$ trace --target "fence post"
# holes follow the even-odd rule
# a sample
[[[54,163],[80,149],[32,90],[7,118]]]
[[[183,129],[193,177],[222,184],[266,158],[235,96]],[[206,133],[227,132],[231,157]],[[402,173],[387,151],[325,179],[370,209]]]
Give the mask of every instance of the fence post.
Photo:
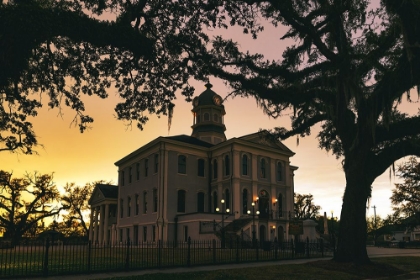
[[[188,237],[188,244],[187,259],[187,266],[189,267],[191,264],[191,239],[192,238]]]
[[[92,244],[90,239],[88,242],[88,252],[87,267],[87,271],[90,272],[91,268],[91,256]]]
[[[162,242],[163,242],[162,240],[158,240],[158,265],[159,269],[161,267],[162,259]]]
[[[43,273],[44,277],[47,277],[48,275],[48,270],[49,252],[50,242],[49,244],[49,239],[47,236],[45,247],[45,251],[43,267]]]
[[[239,236],[236,236],[236,262],[239,262]]]
[[[127,246],[125,247],[127,247],[126,252],[125,265],[125,269],[128,270],[129,270],[129,254],[130,244],[130,240],[128,239],[126,243]]]
[[[213,263],[216,263],[216,241],[217,240],[213,239]]]
[[[292,259],[294,259],[295,255],[295,250],[294,241],[292,237],[291,242],[292,255]]]
[[[278,256],[278,242],[277,237],[275,237],[274,242],[275,257],[275,260],[277,260]]]
[[[257,238],[255,243],[256,253],[256,259],[258,262],[259,258],[259,243]]]
[[[309,241],[309,237],[307,237],[306,244],[306,257],[309,258],[310,258],[310,249],[309,245],[310,247]]]

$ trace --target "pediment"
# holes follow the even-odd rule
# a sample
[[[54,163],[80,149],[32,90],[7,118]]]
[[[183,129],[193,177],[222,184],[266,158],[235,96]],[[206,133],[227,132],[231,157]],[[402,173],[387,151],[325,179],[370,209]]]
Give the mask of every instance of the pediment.
[[[264,131],[260,131],[262,132],[259,132],[243,136],[238,139],[240,139],[253,143],[263,146],[274,148],[283,151],[292,155],[295,153],[290,150],[290,149],[281,142],[279,140],[271,138],[268,133],[268,132]]]
[[[92,205],[99,203],[105,200],[117,200],[118,198],[118,187],[113,185],[97,184],[95,187],[89,200],[89,204]]]

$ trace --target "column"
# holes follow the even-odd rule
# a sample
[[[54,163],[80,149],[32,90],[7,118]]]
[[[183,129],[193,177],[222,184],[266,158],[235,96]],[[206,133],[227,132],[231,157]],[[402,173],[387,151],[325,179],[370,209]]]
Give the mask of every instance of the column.
[[[109,206],[108,202],[105,206],[104,220],[103,233],[104,238],[103,239],[104,243],[108,243],[109,242],[108,238],[109,220]]]
[[[90,217],[89,234],[89,241],[93,242],[93,234],[94,218],[94,208],[91,207]]]
[[[99,240],[98,238],[99,244],[103,244],[103,239],[104,223],[104,205],[100,205],[100,211],[99,228]]]
[[[99,210],[98,212],[98,207],[95,207],[95,216],[94,221],[95,219],[94,228],[94,237],[93,242],[97,242],[98,240],[98,233],[99,229],[98,220]]]

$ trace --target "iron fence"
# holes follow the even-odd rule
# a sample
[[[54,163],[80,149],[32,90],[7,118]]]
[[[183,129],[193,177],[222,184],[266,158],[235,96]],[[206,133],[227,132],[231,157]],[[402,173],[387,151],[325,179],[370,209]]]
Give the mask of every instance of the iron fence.
[[[74,243],[47,240],[41,241],[27,242],[14,246],[0,241],[0,278],[34,277],[73,274],[119,271],[172,267],[264,261],[299,258],[327,257],[334,255],[330,247],[321,240],[315,241],[296,242],[292,240],[284,242],[257,242],[253,244],[248,241],[243,241],[239,237],[235,240],[231,239],[223,249],[219,240],[200,240],[194,241],[189,238],[187,242],[172,241],[140,242],[135,245],[131,242],[113,244],[109,243],[101,244],[88,242]]]

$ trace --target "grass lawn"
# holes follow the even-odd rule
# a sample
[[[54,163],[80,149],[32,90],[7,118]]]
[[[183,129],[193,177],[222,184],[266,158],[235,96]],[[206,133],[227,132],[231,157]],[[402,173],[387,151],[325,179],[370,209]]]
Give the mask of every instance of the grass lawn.
[[[325,280],[338,279],[342,280],[351,279],[371,279],[385,277],[392,277],[390,279],[410,279],[408,275],[402,277],[393,277],[399,275],[417,271],[420,272],[420,257],[389,257],[387,258],[378,258],[372,259],[372,264],[368,265],[359,265],[343,263],[336,263],[332,261],[318,261],[304,264],[267,266],[236,269],[224,269],[213,271],[181,273],[165,273],[149,274],[138,276],[111,278],[106,279],[123,280],[145,279],[158,280],[165,280],[169,279],[174,280],[181,280],[190,279],[204,280],[227,279],[231,280],[258,279],[295,279],[299,280],[314,279],[320,279]],[[420,277],[420,273],[416,278]]]

